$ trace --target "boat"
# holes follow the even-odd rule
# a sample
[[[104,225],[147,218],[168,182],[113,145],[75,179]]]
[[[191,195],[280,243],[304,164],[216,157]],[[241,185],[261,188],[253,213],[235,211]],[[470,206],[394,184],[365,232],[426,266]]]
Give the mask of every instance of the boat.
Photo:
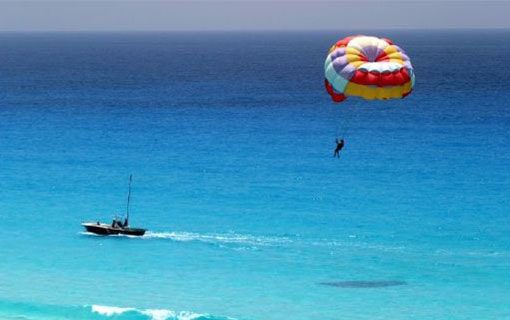
[[[124,221],[115,217],[111,224],[101,223],[100,221],[94,222],[85,222],[81,224],[86,230],[88,232],[100,235],[119,235],[142,236],[146,233],[146,229],[140,228],[134,228],[129,226],[129,218],[131,190],[132,178],[131,174],[129,180],[129,185],[127,201],[126,213],[126,217]]]
[[[137,236],[143,236],[147,230],[142,228],[120,227],[112,227],[113,223],[111,224],[107,224],[98,222],[94,223],[86,222],[81,224],[85,228],[87,232],[89,232],[100,235],[120,235],[118,234]]]

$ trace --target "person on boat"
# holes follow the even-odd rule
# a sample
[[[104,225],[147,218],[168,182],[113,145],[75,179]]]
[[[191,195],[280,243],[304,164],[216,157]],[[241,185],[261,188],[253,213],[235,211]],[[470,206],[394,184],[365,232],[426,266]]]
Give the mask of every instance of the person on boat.
[[[115,228],[123,228],[123,225],[121,220],[117,218],[115,218],[112,223],[112,227]]]
[[[127,217],[122,225],[123,229],[124,228],[128,227],[128,220]]]
[[[339,141],[337,137],[336,142],[336,147],[334,151],[334,157],[340,157],[340,152],[343,148],[345,144],[344,139],[342,139]]]

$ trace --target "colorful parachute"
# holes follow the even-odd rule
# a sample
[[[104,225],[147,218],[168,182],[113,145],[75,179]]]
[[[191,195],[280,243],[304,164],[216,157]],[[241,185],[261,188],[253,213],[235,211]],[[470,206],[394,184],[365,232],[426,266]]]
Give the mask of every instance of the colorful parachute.
[[[341,102],[349,96],[357,96],[366,99],[381,99],[404,98],[412,91],[415,80],[414,72],[409,58],[402,49],[395,45],[390,39],[360,35],[347,37],[339,41],[331,47],[325,62],[325,83],[326,89],[335,102]]]

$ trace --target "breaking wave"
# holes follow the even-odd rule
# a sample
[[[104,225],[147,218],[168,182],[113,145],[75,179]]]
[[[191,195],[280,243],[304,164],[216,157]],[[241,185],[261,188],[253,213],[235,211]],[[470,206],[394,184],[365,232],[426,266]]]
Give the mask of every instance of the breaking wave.
[[[61,306],[24,303],[0,301],[0,319],[19,319],[30,320],[63,319],[71,319],[104,320],[108,319],[123,320],[222,320],[236,320],[229,317],[217,316],[186,311],[176,311],[164,309],[140,309],[132,307],[125,307],[96,305],[74,306]]]
[[[216,320],[233,319],[226,317],[218,317],[206,314],[202,314],[185,311],[178,312],[164,309],[141,309],[126,307],[105,306],[99,305],[92,305],[90,308],[91,312],[101,316],[117,319],[130,319],[134,318],[139,319],[162,320]]]

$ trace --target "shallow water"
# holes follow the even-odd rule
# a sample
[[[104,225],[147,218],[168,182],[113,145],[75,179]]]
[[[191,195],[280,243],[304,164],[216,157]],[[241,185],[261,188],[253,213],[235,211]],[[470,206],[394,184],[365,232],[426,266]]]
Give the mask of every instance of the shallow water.
[[[509,53],[510,33],[501,31],[467,31],[449,32],[385,32],[406,50],[413,60],[417,78],[416,91],[404,100],[367,103],[353,98],[341,105],[333,105],[322,87],[324,51],[343,33],[234,33],[0,34],[0,225],[0,317],[10,319],[283,319],[501,319],[510,317],[510,256],[509,189],[510,95]],[[131,224],[150,229],[145,237],[99,237],[84,233],[79,222],[111,219],[114,214],[124,212],[128,175],[134,173]],[[402,281],[407,285],[355,289],[318,285],[318,283]],[[331,158],[336,135],[346,135],[346,145],[340,160]]]

